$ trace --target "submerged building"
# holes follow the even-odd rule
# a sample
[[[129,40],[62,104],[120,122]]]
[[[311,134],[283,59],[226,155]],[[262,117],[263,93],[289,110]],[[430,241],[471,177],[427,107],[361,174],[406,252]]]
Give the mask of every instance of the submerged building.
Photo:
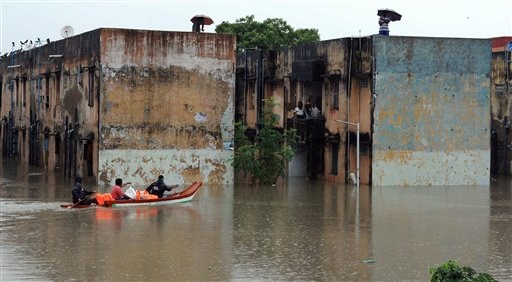
[[[361,184],[376,185],[484,185],[490,182],[491,120],[490,94],[491,88],[491,39],[393,37],[375,35],[361,38],[344,38],[277,50],[246,50],[237,57],[237,88],[236,119],[245,123],[257,131],[262,112],[261,99],[272,97],[280,104],[273,111],[282,117],[281,126],[285,128],[294,127],[298,130],[301,142],[295,158],[289,166],[289,174],[338,182],[348,182],[358,171]],[[320,118],[296,119],[292,112],[300,100],[303,104],[315,102],[322,114]]]
[[[232,183],[233,173],[228,160],[233,153],[224,146],[232,140],[234,110],[235,66],[235,35],[202,33],[155,31],[102,28],[43,45],[39,44],[32,49],[15,51],[0,60],[0,103],[2,156],[18,162],[63,171],[69,178],[81,173],[86,181],[110,185],[117,176],[128,179],[135,184],[151,183],[160,174],[165,175],[168,182],[181,183],[200,181],[208,183]]]
[[[236,55],[236,35],[102,28],[30,49],[15,51],[0,59],[0,142],[3,158],[60,171],[69,177],[81,173],[87,181],[109,184],[118,176],[139,184],[151,182],[161,173],[171,182],[188,183],[199,180],[209,183],[233,183],[234,173],[229,161],[232,156],[233,120],[243,121],[251,128],[250,135],[258,131],[263,112],[263,99],[273,97],[276,104],[273,111],[281,117],[280,128],[297,128],[299,136],[297,154],[288,167],[288,175],[337,182],[354,181],[357,174],[362,185],[488,185],[491,173],[511,174],[510,116],[512,111],[510,90],[511,52],[508,38],[489,39],[439,38],[380,36],[335,39],[276,50],[246,49]],[[322,113],[318,118],[296,119],[293,112],[299,101],[305,104],[316,104]]]

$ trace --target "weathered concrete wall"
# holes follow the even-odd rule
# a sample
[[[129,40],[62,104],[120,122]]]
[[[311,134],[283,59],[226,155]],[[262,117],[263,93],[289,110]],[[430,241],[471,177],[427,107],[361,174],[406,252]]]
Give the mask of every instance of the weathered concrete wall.
[[[7,119],[12,110],[13,122],[10,132],[18,132],[17,156],[6,153],[6,157],[14,157],[19,162],[43,167],[48,169],[63,170],[70,178],[77,174],[82,174],[85,181],[95,181],[97,169],[96,149],[98,132],[98,80],[99,32],[97,30],[50,43],[34,43],[34,47],[28,50],[20,51],[0,60],[0,69],[2,76],[2,92],[1,115]],[[7,69],[8,64],[19,67]],[[5,134],[1,134],[4,141]]]
[[[99,165],[100,183],[109,184],[118,176],[137,184],[146,184],[154,180],[160,174],[165,175],[168,182],[189,183],[197,180],[209,183],[233,183],[232,166],[227,162],[233,152],[224,148],[224,143],[232,140],[234,109],[235,57],[235,36],[217,34],[103,29],[101,35],[101,77],[102,81],[100,119],[101,134]]]
[[[375,103],[374,114],[372,179],[374,185],[489,185],[490,167],[490,81],[491,50],[490,40],[466,39],[394,37],[374,36],[375,74]]]

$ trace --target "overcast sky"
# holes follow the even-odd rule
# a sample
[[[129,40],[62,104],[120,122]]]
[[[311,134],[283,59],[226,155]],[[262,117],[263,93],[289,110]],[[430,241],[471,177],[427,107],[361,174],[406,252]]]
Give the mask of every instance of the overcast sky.
[[[215,22],[212,26],[205,26],[205,32],[215,32],[215,25],[225,21],[232,23],[239,18],[253,14],[258,22],[268,18],[281,18],[294,28],[317,28],[322,40],[355,36],[364,36],[378,33],[378,23],[377,9],[390,8],[402,14],[402,20],[390,23],[390,34],[400,36],[483,38],[506,36],[512,36],[512,0],[403,0],[399,1],[311,0],[275,1],[261,0],[205,0],[201,1],[187,0],[140,0],[136,1],[124,0],[59,0],[0,0],[1,54],[12,51],[12,41],[16,44],[15,49],[20,49],[20,41],[31,40],[35,42],[39,37],[45,43],[47,38],[53,41],[62,39],[60,32],[63,26],[72,26],[75,35],[102,27],[178,31],[191,31],[192,25],[190,19],[197,14],[209,15]]]

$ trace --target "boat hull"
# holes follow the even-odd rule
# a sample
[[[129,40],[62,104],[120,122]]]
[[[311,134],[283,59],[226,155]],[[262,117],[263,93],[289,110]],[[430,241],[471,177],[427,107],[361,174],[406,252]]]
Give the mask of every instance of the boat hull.
[[[105,207],[118,207],[141,206],[146,206],[163,205],[187,202],[192,200],[195,195],[200,187],[202,186],[202,182],[195,182],[182,191],[177,194],[167,197],[155,199],[126,200],[121,200],[105,201],[104,204]]]
[[[106,200],[102,206],[94,205],[82,205],[64,204],[60,207],[67,208],[78,208],[101,207],[120,207],[141,206],[145,206],[164,205],[187,202],[192,200],[199,189],[202,185],[202,182],[195,182],[184,190],[178,193],[168,197],[153,199],[127,200]]]

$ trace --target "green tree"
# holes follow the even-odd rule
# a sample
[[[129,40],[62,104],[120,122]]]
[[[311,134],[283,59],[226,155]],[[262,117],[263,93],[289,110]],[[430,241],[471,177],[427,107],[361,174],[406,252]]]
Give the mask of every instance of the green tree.
[[[486,273],[478,273],[472,268],[468,266],[459,266],[457,262],[452,260],[448,260],[439,266],[430,268],[431,282],[498,282],[490,274]]]
[[[316,42],[321,40],[317,29],[294,29],[284,20],[280,18],[268,18],[262,22],[254,21],[254,15],[250,15],[236,20],[234,24],[224,21],[215,28],[216,33],[225,33],[236,34],[237,38],[237,49],[253,48],[268,49],[277,49],[281,47],[286,47],[293,46],[305,43]]]
[[[242,171],[246,174],[250,173],[256,179],[262,183],[267,184],[272,184],[276,182],[279,177],[284,174],[287,163],[293,158],[294,154],[293,147],[297,138],[295,129],[289,129],[284,131],[278,128],[279,115],[273,113],[272,110],[275,104],[272,99],[264,99],[264,112],[262,125],[255,137],[254,143],[250,141],[246,134],[247,127],[241,123],[235,123],[235,151],[231,163],[236,171]]]

